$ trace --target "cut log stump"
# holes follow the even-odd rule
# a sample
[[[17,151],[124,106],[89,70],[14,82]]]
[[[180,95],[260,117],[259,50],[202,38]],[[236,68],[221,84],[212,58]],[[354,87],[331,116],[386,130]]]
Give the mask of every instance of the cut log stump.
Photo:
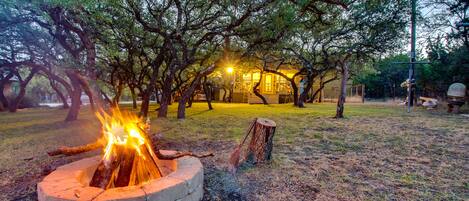
[[[255,123],[253,131],[246,154],[246,161],[254,163],[259,163],[271,160],[272,156],[273,144],[273,139],[276,127],[276,123],[270,119],[262,118],[258,118]]]

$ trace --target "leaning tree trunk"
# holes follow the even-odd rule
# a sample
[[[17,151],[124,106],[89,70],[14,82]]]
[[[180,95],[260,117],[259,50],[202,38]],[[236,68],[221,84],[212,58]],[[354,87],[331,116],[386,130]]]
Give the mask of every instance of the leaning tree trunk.
[[[335,118],[343,118],[344,106],[344,105],[346,98],[346,85],[348,78],[349,64],[350,63],[346,62],[342,65],[341,72],[342,78],[340,88],[340,92],[337,104],[337,108]]]
[[[79,113],[81,102],[81,96],[82,90],[79,79],[78,78],[77,72],[72,72],[68,71],[66,73],[70,80],[73,88],[70,95],[71,99],[71,105],[66,118],[65,121],[73,121],[77,119]]]
[[[185,114],[186,104],[188,102],[195,90],[195,88],[198,83],[197,77],[191,84],[188,89],[185,90],[182,94],[178,102],[178,106],[177,117],[179,119],[183,119],[185,118]]]
[[[324,87],[323,81],[323,77],[321,77],[320,80],[319,84],[319,88],[315,91],[314,92],[312,96],[312,102],[314,102],[314,101],[319,94],[318,101],[319,102],[323,102],[321,101],[322,97],[322,91]]]
[[[29,74],[26,78],[26,79],[22,81],[20,79],[20,90],[17,96],[10,102],[9,101],[8,109],[9,107],[9,112],[16,112],[18,108],[20,103],[23,99],[25,95],[26,91],[26,87],[33,77],[38,71],[38,69],[37,68],[33,68]]]
[[[83,90],[88,97],[89,99],[89,103],[93,112],[94,110],[95,112],[97,106],[98,108],[103,106],[103,102],[102,102],[101,98],[98,98],[100,94],[98,91],[94,91],[97,89],[95,88],[91,88],[91,87],[87,80],[80,75],[81,74],[76,73],[75,76],[77,80],[78,80],[82,90]],[[92,80],[91,80],[92,82],[94,81]]]
[[[259,81],[255,84],[255,86],[253,87],[253,91],[255,95],[261,99],[264,105],[268,105],[268,103],[264,96],[263,97],[261,93],[260,95],[258,88],[262,80],[263,73],[261,70],[260,77]]]
[[[117,107],[120,101],[120,100],[122,93],[124,85],[121,83],[119,83],[117,87],[115,89],[115,95],[112,99],[111,105],[114,107]],[[109,99],[107,98],[105,97],[105,99]]]
[[[276,123],[271,120],[263,118],[258,118],[255,123],[249,144],[248,149],[246,153],[246,161],[254,163],[258,163],[270,160],[272,159],[273,139],[276,127]]]
[[[69,107],[67,100],[67,99],[64,94],[60,90],[56,83],[52,80],[50,80],[50,84],[51,88],[55,91],[58,97],[59,97],[63,104],[62,108],[64,109],[68,109]]]
[[[188,101],[188,104],[186,108],[191,108],[195,97],[197,91],[194,91]]]
[[[212,101],[212,91],[211,87],[207,82],[207,81],[205,76],[203,84],[203,88],[205,95],[209,110],[212,110],[213,108],[211,103]]]
[[[178,109],[177,118],[180,119],[184,119],[185,117],[185,111],[186,107],[185,105],[189,99],[193,94],[195,90],[200,84],[202,77],[206,76],[213,72],[215,68],[214,64],[198,74],[194,79],[190,86],[183,92],[178,103]]]
[[[158,110],[158,118],[167,118],[168,106],[171,101],[172,87],[174,76],[174,72],[170,72],[167,76],[163,83],[162,90],[162,94],[160,106]]]

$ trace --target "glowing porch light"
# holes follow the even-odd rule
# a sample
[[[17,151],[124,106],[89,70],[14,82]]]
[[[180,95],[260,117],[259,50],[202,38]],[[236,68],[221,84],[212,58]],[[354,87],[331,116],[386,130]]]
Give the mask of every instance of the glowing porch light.
[[[227,67],[226,70],[228,73],[232,73],[234,71],[233,67]]]

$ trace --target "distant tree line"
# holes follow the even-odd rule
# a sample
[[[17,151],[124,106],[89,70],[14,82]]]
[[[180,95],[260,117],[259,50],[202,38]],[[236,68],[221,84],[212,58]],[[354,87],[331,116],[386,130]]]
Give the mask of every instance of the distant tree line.
[[[424,44],[421,48],[420,56],[419,60],[430,63],[423,65],[416,65],[416,74],[417,94],[421,96],[427,96],[436,98],[445,99],[448,88],[452,83],[458,82],[469,86],[469,27],[460,26],[464,22],[469,22],[468,12],[469,6],[469,1],[450,0],[446,1],[432,0],[423,1],[422,6],[426,7],[432,11],[421,17],[419,22],[420,26],[421,34],[425,36]],[[408,77],[408,65],[396,64],[396,62],[408,62],[409,58],[407,54],[402,53],[383,57],[367,65],[358,75],[354,77],[354,82],[361,83],[366,85],[366,98],[400,98],[402,99],[406,97],[406,88],[400,86]]]

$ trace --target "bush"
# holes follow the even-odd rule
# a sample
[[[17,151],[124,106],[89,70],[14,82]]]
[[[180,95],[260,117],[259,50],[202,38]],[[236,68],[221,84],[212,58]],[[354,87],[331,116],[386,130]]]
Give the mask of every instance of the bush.
[[[25,95],[27,96],[24,96],[18,107],[18,109],[29,108],[39,107],[39,103],[38,99],[35,98],[31,96]],[[11,102],[16,97],[10,96],[6,98]]]
[[[39,103],[38,99],[34,98],[30,96],[25,96],[20,103],[19,108],[19,109],[28,108],[39,107]]]

